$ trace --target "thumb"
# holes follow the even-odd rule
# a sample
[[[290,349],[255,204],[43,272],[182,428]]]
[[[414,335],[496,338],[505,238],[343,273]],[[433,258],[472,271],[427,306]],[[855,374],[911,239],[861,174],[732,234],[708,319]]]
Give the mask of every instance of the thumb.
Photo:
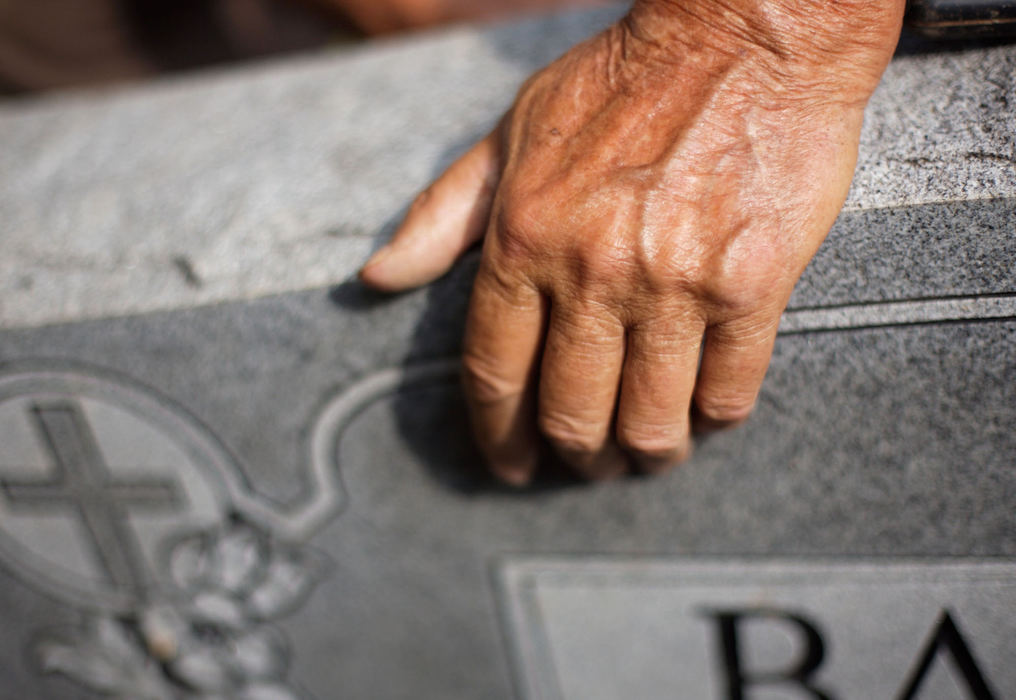
[[[491,206],[499,176],[498,138],[496,133],[492,133],[473,147],[448,168],[444,174],[416,198],[403,222],[390,243],[375,253],[360,270],[360,279],[369,286],[384,291],[400,291],[428,283],[444,274],[461,254],[482,237],[487,227]]]

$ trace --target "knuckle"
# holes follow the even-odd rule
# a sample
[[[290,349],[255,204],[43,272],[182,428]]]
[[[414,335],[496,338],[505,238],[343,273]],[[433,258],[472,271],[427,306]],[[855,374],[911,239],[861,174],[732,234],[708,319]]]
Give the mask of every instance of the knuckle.
[[[701,284],[697,270],[690,264],[686,263],[682,265],[670,260],[662,261],[642,261],[640,275],[647,287],[651,290],[661,291],[666,294],[684,290],[694,289]]]
[[[686,442],[684,435],[673,427],[641,425],[619,425],[617,435],[619,445],[628,452],[640,458],[658,460],[679,459],[684,452],[684,446]]]
[[[539,248],[537,236],[532,235],[529,231],[515,227],[510,228],[501,226],[496,236],[497,254],[496,259],[507,267],[513,269],[526,267],[539,257]]]
[[[511,225],[504,223],[505,215],[501,214],[495,238],[497,249],[497,257],[508,266],[517,267],[528,263],[539,256],[539,238],[533,234],[532,229],[517,225]]]
[[[696,404],[700,412],[708,418],[715,421],[726,423],[736,423],[747,419],[753,411],[756,397],[738,393],[723,394],[719,393],[709,393],[696,398]]]
[[[480,405],[486,405],[495,404],[518,396],[523,392],[523,387],[517,380],[506,376],[496,368],[495,364],[487,359],[467,351],[463,356],[461,370],[462,383],[467,396]]]
[[[585,280],[593,282],[607,280],[615,280],[619,274],[627,278],[627,273],[632,264],[632,254],[628,249],[614,241],[595,240],[580,245],[575,252],[575,256],[578,260],[581,271],[581,275]]]
[[[637,261],[640,273],[651,289],[663,290],[668,292],[677,289],[695,289],[708,281],[709,275],[701,252],[694,249],[681,248],[676,250],[666,246],[662,247],[656,246],[648,248],[643,247],[638,250]]]
[[[500,205],[496,214],[495,223],[496,237],[501,255],[510,260],[529,260],[536,256],[539,250],[541,221],[546,217],[546,209],[535,195],[524,193],[509,188],[507,192],[502,191]]]
[[[773,297],[775,286],[773,281],[760,278],[759,276],[744,275],[737,282],[728,282],[721,285],[713,284],[709,295],[712,305],[722,312],[723,317],[732,317],[736,318],[751,315],[760,308],[766,308],[770,306],[769,300]]]
[[[605,441],[602,428],[594,423],[554,412],[541,412],[538,421],[539,428],[542,434],[557,448],[572,454],[580,454],[591,455],[601,450]]]
[[[783,294],[787,286],[785,277],[786,265],[771,264],[767,258],[767,253],[752,250],[750,255],[723,258],[708,267],[708,273],[700,282],[701,287],[716,307],[731,315],[738,316],[749,313],[756,309],[769,306],[772,301]]]

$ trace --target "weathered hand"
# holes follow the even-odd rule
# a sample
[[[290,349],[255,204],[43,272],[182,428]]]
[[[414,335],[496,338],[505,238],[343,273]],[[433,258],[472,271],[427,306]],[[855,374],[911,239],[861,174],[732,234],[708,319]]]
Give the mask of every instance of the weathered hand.
[[[576,470],[594,479],[624,472],[630,458],[642,469],[655,472],[683,459],[690,450],[689,418],[692,401],[708,423],[738,423],[750,413],[767,368],[780,316],[793,286],[828,231],[846,197],[855,162],[863,109],[896,45],[903,0],[689,0],[681,2],[643,0],[623,21],[574,49],[529,80],[497,130],[469,151],[417,199],[392,243],[374,256],[360,273],[366,283],[385,290],[401,290],[435,280],[472,244],[486,234],[470,307],[463,357],[466,394],[478,443],[496,474],[510,483],[525,483],[535,470],[537,427]]]

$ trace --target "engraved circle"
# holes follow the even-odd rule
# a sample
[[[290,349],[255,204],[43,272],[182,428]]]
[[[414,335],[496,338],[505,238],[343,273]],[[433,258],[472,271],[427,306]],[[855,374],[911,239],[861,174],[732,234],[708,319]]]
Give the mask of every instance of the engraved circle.
[[[0,376],[0,564],[25,582],[75,606],[119,612],[135,609],[148,600],[179,596],[165,570],[160,548],[181,535],[220,524],[231,509],[230,486],[239,480],[235,463],[217,439],[187,412],[151,390],[118,376],[60,368],[10,372]]]

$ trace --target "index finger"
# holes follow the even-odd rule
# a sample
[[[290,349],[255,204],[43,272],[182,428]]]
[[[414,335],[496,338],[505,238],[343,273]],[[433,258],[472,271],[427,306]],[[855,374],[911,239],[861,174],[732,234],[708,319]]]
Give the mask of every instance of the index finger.
[[[545,312],[544,299],[537,289],[523,281],[496,274],[486,249],[474,284],[468,313],[462,361],[464,390],[476,441],[494,474],[510,484],[522,485],[528,482],[536,468],[538,441],[533,415],[536,395],[535,375],[541,346]]]

